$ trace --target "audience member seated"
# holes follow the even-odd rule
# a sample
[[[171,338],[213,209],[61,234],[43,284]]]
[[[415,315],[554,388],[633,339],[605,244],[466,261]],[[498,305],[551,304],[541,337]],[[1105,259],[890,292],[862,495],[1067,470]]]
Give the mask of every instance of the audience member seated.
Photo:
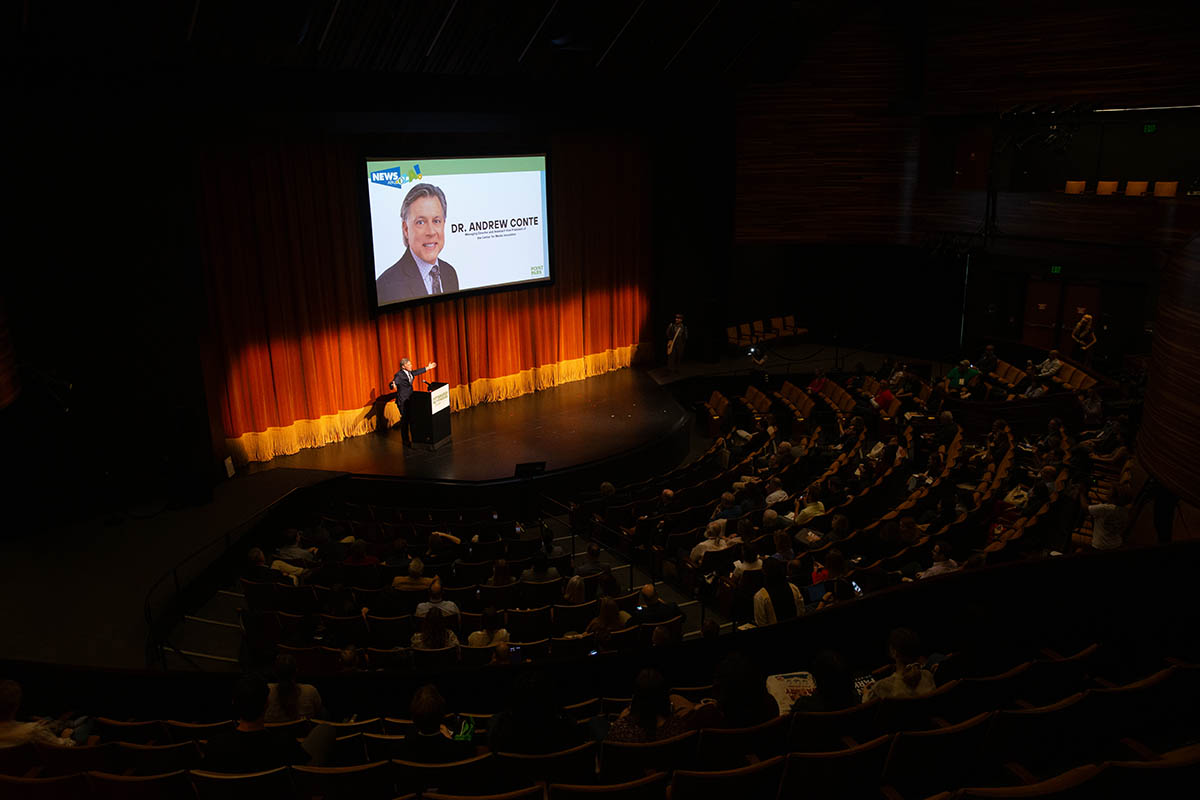
[[[379,558],[372,554],[368,553],[366,540],[358,539],[350,547],[349,556],[342,562],[347,566],[370,566],[380,564]]]
[[[582,577],[575,575],[570,578],[563,587],[563,604],[568,605],[578,605],[586,602],[586,586]]]
[[[424,576],[424,562],[419,558],[414,557],[409,561],[407,575],[393,577],[392,588],[399,590],[407,590],[428,589],[433,582],[433,578]]]
[[[890,408],[891,404],[895,400],[895,396],[892,391],[889,383],[886,379],[880,382],[878,390],[870,402],[873,408],[882,411]]]
[[[757,591],[753,598],[754,619],[755,625],[761,627],[794,618],[804,613],[804,602],[802,593],[799,589],[787,581],[785,562],[777,559],[769,559],[763,566],[763,588]]]
[[[549,558],[543,549],[539,549],[533,554],[531,566],[522,572],[520,580],[531,582],[543,582],[552,580],[560,577],[558,569],[549,565]]]
[[[772,477],[767,480],[765,488],[766,495],[765,500],[766,505],[771,506],[784,501],[788,499],[788,493],[782,488],[782,484],[779,478]]]
[[[715,507],[711,519],[715,520],[724,519],[734,519],[742,515],[742,509],[736,503],[735,495],[731,492],[725,492],[720,497],[718,504]]]
[[[301,530],[292,528],[284,532],[284,542],[277,552],[278,558],[291,561],[314,562],[318,560],[316,555],[317,551],[316,547],[307,548],[300,545]]]
[[[842,514],[834,514],[831,520],[831,525],[829,533],[825,537],[828,541],[833,542],[841,541],[848,537],[850,532],[849,518]]]
[[[456,616],[460,614],[458,606],[453,602],[444,598],[442,584],[439,578],[434,578],[429,587],[429,600],[419,603],[415,611],[415,616],[424,617],[430,610],[435,608],[439,610],[445,615]]]
[[[853,676],[842,657],[832,650],[823,650],[816,655],[809,669],[814,685],[813,693],[796,699],[791,708],[791,712],[827,712],[844,710],[860,704],[861,697],[855,687]]]
[[[1093,527],[1091,545],[1093,549],[1100,550],[1116,549],[1122,546],[1124,534],[1129,522],[1132,492],[1128,484],[1118,483],[1113,486],[1108,498],[1108,502],[1088,505],[1086,492],[1080,494],[1087,514],[1093,519]]]
[[[435,564],[443,564],[466,558],[468,554],[461,538],[442,531],[432,531],[429,535],[427,544],[426,553],[427,560]]]
[[[275,559],[268,565],[266,557],[261,548],[255,547],[248,551],[248,563],[246,572],[244,576],[249,580],[264,583],[291,583],[298,586],[301,577],[306,574],[306,570],[301,567],[294,566],[280,559]]]
[[[1030,361],[1027,365],[1027,372],[1032,368],[1031,374],[1038,378],[1049,378],[1057,373],[1061,369],[1062,363],[1059,359],[1059,353],[1055,348],[1049,351],[1047,358],[1034,367]]]
[[[1020,508],[1020,515],[1027,517],[1034,515],[1041,507],[1048,503],[1053,492],[1058,473],[1057,467],[1048,465],[1041,468],[1031,488],[1025,501]]]
[[[462,760],[474,756],[474,749],[470,741],[454,739],[454,734],[446,723],[446,704],[434,684],[427,684],[416,691],[410,705],[410,713],[413,725],[406,737],[405,746],[408,760],[427,764],[448,763]]]
[[[561,751],[582,743],[583,736],[580,726],[564,711],[556,699],[555,682],[548,673],[540,669],[526,669],[516,679],[511,695],[511,705],[504,711],[494,716],[490,724],[488,744],[491,751],[524,754],[543,754]]]
[[[710,552],[726,550],[741,542],[741,538],[737,536],[724,537],[727,520],[723,519],[718,519],[709,522],[705,529],[704,537],[690,550],[689,557],[692,562],[703,567],[704,556]]]
[[[763,565],[763,560],[759,557],[756,546],[752,541],[747,541],[742,543],[741,558],[733,563],[733,581],[739,582],[744,572],[761,570]]]
[[[552,559],[559,558],[565,554],[563,548],[554,544],[554,536],[552,531],[548,528],[544,528],[541,537],[541,549],[546,555],[548,559]]]
[[[1124,426],[1129,420],[1125,414],[1120,416],[1109,418],[1099,431],[1088,431],[1081,435],[1082,439],[1081,444],[1097,455],[1108,455],[1118,446],[1117,437],[1123,433]]]
[[[623,593],[619,583],[613,574],[611,565],[603,565],[597,585],[597,596],[617,597]]]
[[[515,582],[515,578],[511,575],[508,563],[505,559],[497,559],[493,566],[492,575],[486,580],[485,584],[491,586],[504,586]]]
[[[1100,394],[1094,386],[1085,390],[1081,390],[1076,394],[1078,404],[1082,415],[1083,426],[1099,425],[1103,419],[1103,404]]]
[[[1048,378],[1043,378],[1039,377],[1030,382],[1029,386],[1022,392],[1021,397],[1027,399],[1034,399],[1045,396],[1051,390],[1053,382]]]
[[[941,411],[938,415],[938,427],[936,432],[932,435],[931,442],[933,449],[943,446],[948,447],[951,445],[958,433],[958,428],[950,411]]]
[[[481,621],[482,629],[472,632],[468,637],[467,644],[472,647],[492,646],[500,642],[509,642],[509,635],[506,629],[502,627],[503,622],[501,614],[495,608],[489,608],[484,610]]]
[[[204,748],[203,768],[210,771],[234,773],[253,773],[290,765],[323,765],[336,737],[336,732],[331,726],[316,726],[300,744],[289,729],[269,729],[265,727],[265,717],[269,693],[268,683],[255,675],[240,678],[234,687],[233,704],[238,723],[235,728],[212,734]]]
[[[984,351],[976,361],[976,365],[981,372],[985,374],[989,374],[996,371],[998,364],[998,358],[996,355],[994,345],[989,344],[985,346]]]
[[[889,638],[889,654],[896,667],[892,674],[876,682],[868,692],[867,699],[904,698],[928,694],[936,688],[932,672],[923,668],[920,661],[923,654],[918,636],[911,630],[904,627],[893,630]]]
[[[950,557],[948,545],[943,542],[936,542],[932,548],[932,567],[917,573],[917,578],[922,579],[959,570],[959,565]]]
[[[814,377],[807,388],[807,394],[814,395],[820,394],[825,387],[828,381],[824,369],[818,369],[815,373]]]
[[[647,668],[639,673],[635,682],[631,703],[610,726],[605,737],[607,741],[631,743],[653,742],[677,736],[692,729],[687,719],[692,711],[692,704],[682,697],[670,694],[664,677],[657,669]]]
[[[689,721],[693,728],[744,728],[767,722],[780,714],[778,703],[767,690],[764,676],[741,654],[735,652],[723,659],[717,667],[714,677],[715,702],[697,704]]]
[[[970,382],[980,375],[980,371],[971,365],[969,360],[964,359],[951,369],[947,375],[947,382],[950,389],[956,391],[960,391],[969,387]]]
[[[792,540],[787,531],[778,531],[774,534],[773,541],[775,548],[775,553],[771,556],[771,560],[776,560],[785,563],[795,558]]]
[[[589,622],[584,632],[586,634],[594,634],[598,644],[602,646],[606,645],[613,631],[625,629],[630,625],[631,615],[621,609],[614,598],[606,595],[599,600],[597,616]]]
[[[582,560],[575,565],[575,575],[584,577],[602,573],[604,566],[602,559],[602,549],[598,543],[593,542],[588,544],[586,551]]]
[[[456,634],[446,627],[446,620],[442,610],[436,606],[431,606],[421,617],[421,630],[411,636],[411,646],[416,649],[435,650],[459,644]]]
[[[797,499],[792,522],[797,526],[803,527],[815,518],[825,512],[825,507],[820,498],[821,494],[818,484],[813,484],[806,491],[803,497],[803,505],[801,505],[801,499]]]
[[[653,584],[647,584],[642,587],[639,607],[632,620],[638,624],[654,624],[664,622],[682,616],[682,612],[676,603],[663,601]]]
[[[281,654],[275,660],[274,671],[277,682],[268,684],[269,691],[265,719],[266,723],[277,723],[322,716],[322,698],[314,685],[297,682],[297,664],[290,654]]]
[[[78,742],[72,737],[75,732],[72,728],[65,728],[56,733],[52,722],[44,719],[30,722],[19,722],[16,718],[22,699],[22,691],[20,685],[13,680],[0,681],[0,748],[6,748],[28,743],[65,747],[75,746]]]

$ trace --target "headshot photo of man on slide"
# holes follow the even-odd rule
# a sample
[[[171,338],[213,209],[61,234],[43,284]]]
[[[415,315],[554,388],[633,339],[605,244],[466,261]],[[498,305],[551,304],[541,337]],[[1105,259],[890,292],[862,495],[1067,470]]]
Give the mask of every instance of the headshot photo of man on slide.
[[[384,304],[407,299],[459,291],[459,280],[455,268],[438,257],[445,245],[446,212],[447,206],[445,193],[438,187],[427,183],[420,183],[412,187],[405,198],[400,211],[402,231],[407,247],[403,257],[377,277],[376,284],[378,302]]]

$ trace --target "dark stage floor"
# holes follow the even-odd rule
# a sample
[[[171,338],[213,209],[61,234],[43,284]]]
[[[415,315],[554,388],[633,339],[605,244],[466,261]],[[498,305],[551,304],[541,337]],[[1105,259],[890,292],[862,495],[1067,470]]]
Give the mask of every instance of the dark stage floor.
[[[512,478],[516,463],[545,461],[548,472],[573,468],[611,458],[665,438],[686,428],[689,414],[648,373],[637,369],[624,369],[497,403],[482,404],[452,415],[452,441],[435,452],[403,447],[399,431],[359,436],[249,466],[252,473],[284,467],[444,481],[488,481]]]

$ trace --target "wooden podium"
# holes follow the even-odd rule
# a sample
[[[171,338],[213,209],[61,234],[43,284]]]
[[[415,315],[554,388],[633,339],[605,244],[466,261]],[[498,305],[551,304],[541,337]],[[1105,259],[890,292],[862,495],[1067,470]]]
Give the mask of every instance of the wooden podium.
[[[451,441],[451,418],[448,384],[443,382],[430,382],[427,391],[414,391],[408,403],[408,410],[411,416],[409,428],[413,447],[434,450]]]

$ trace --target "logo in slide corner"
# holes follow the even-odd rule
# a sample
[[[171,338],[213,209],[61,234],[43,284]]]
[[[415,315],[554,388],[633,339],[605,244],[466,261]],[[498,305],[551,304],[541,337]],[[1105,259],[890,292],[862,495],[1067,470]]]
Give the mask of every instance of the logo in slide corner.
[[[375,171],[370,173],[370,182],[395,187],[401,187],[414,181],[420,181],[423,177],[419,164],[413,164],[411,168],[406,171],[399,168],[393,168],[386,170]]]

